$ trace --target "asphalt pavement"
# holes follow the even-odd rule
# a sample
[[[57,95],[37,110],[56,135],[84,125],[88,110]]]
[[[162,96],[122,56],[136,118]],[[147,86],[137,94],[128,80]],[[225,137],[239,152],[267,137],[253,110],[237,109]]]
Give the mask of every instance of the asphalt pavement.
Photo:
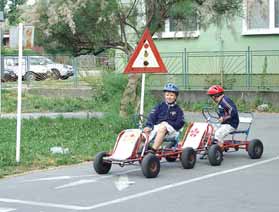
[[[129,212],[146,211],[175,212],[180,211],[211,212],[216,211],[233,212],[237,211],[246,212],[279,212],[279,186],[279,145],[278,138],[279,114],[256,114],[249,138],[260,138],[264,144],[264,153],[261,159],[254,160],[250,159],[246,151],[242,150],[230,153],[225,153],[222,165],[216,167],[210,166],[208,160],[198,160],[194,168],[189,170],[182,169],[180,161],[169,163],[165,161],[161,161],[161,170],[157,178],[148,179],[143,176],[139,164],[122,167],[114,164],[108,175],[97,175],[92,166],[92,162],[76,165],[28,173],[18,176],[8,177],[0,180],[0,212],[17,211],[35,212],[78,211],[98,211],[102,212],[113,211]],[[196,113],[186,113],[185,116],[188,121],[202,120],[201,115]]]

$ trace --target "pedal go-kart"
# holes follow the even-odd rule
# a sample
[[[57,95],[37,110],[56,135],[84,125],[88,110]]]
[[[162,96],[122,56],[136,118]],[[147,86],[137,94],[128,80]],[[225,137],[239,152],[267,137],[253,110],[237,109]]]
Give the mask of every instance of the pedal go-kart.
[[[158,150],[157,149],[156,154],[150,152],[149,149],[150,143],[153,142],[149,140],[149,136],[143,132],[141,128],[137,129],[127,129],[120,132],[116,140],[113,150],[110,152],[101,152],[96,155],[93,164],[95,171],[99,174],[106,174],[110,171],[112,164],[117,164],[122,167],[129,164],[140,163],[143,175],[147,178],[152,178],[157,177],[160,171],[160,161],[163,157],[169,162],[173,162],[178,159],[182,151],[181,146],[184,146],[180,142],[178,145],[178,136],[170,140],[165,141],[163,146]]]
[[[116,140],[113,150],[110,152],[101,152],[97,154],[93,163],[95,171],[99,174],[106,174],[110,171],[112,164],[117,164],[122,167],[128,164],[133,164],[136,162],[140,162],[143,175],[147,178],[152,178],[157,177],[160,171],[160,160],[163,158],[170,162],[172,162],[176,160],[178,156],[178,152],[172,147],[175,146],[175,141],[168,142],[167,145],[160,149],[154,154],[149,152],[149,136],[144,133],[141,129],[127,129],[120,132]]]
[[[218,114],[212,109],[214,108],[206,107],[201,111],[203,115],[207,122],[200,122],[190,123],[184,136],[184,137],[180,143],[184,143],[182,147],[181,161],[183,167],[188,169],[194,167],[196,160],[196,155],[200,154],[202,159],[208,158],[209,162],[212,166],[217,166],[221,164],[223,159],[223,152],[219,145],[214,141],[214,126],[218,125]],[[223,150],[226,152],[238,151],[239,149],[243,149],[247,151],[251,159],[256,159],[261,158],[264,149],[263,144],[260,139],[256,139],[248,140],[248,137],[252,123],[254,118],[252,113],[244,113],[239,117],[240,121],[239,129],[233,132],[228,135],[229,139],[225,140],[224,143]]]

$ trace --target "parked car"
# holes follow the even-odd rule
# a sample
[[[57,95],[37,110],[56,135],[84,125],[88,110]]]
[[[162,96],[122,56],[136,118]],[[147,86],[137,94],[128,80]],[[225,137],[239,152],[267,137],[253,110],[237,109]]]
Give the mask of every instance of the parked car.
[[[17,76],[12,70],[6,69],[5,69],[2,74],[1,77],[1,82],[17,81],[18,77]]]
[[[22,70],[22,75],[24,80],[43,80],[49,78],[58,79],[56,80],[60,79],[64,80],[67,79],[71,76],[73,76],[73,70],[72,66],[53,62],[53,61],[46,57],[40,56],[29,56],[27,57],[23,57],[22,62],[23,69]],[[4,62],[5,68],[14,71],[15,74],[18,75],[18,57],[5,57]]]

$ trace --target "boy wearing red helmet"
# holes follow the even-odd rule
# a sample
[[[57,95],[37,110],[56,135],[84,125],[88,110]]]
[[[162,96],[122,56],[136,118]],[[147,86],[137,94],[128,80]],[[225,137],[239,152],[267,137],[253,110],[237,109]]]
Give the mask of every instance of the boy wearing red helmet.
[[[218,104],[218,109],[219,121],[222,125],[216,129],[215,134],[215,138],[219,143],[221,147],[223,146],[223,142],[225,137],[230,133],[236,130],[239,124],[239,117],[237,108],[235,104],[228,96],[224,95],[224,89],[219,85],[213,85],[208,89],[207,93],[213,100],[215,102]]]
[[[183,112],[180,107],[176,104],[176,100],[179,93],[179,89],[176,85],[172,83],[167,83],[164,88],[164,95],[165,101],[159,104],[154,108],[152,110],[149,115],[147,122],[146,121],[146,126],[143,131],[149,135],[150,141],[155,137],[153,146],[152,148],[154,152],[161,146],[165,137],[168,136],[173,138],[177,135],[179,130],[183,127],[184,123],[184,116]]]

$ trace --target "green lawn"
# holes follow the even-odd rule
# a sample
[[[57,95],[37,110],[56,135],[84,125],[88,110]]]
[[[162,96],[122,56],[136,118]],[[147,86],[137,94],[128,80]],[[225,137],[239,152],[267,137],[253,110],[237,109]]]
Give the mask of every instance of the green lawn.
[[[66,119],[62,118],[54,119],[44,118],[29,120],[22,120],[21,153],[21,161],[18,165],[15,160],[16,134],[16,120],[0,119],[0,177],[11,174],[19,173],[24,171],[58,165],[78,163],[84,161],[91,160],[98,151],[109,150],[113,147],[116,137],[120,131],[133,125],[130,120],[124,119],[112,115],[101,119]],[[70,149],[68,154],[52,154],[50,151],[50,147],[59,146]]]

